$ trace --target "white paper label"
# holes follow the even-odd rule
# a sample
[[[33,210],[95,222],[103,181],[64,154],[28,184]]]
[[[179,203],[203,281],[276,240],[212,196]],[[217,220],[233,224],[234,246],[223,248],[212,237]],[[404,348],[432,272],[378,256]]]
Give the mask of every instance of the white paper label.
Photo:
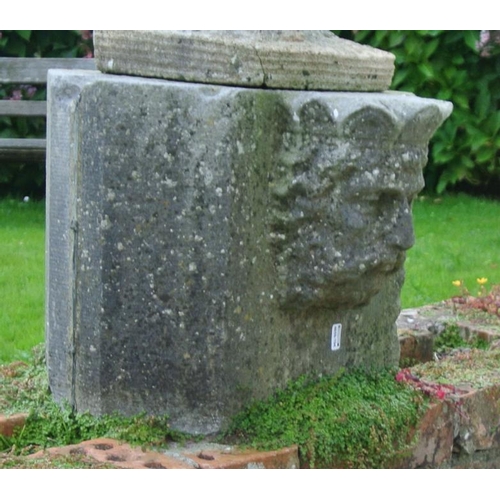
[[[334,351],[340,349],[341,341],[341,337],[342,325],[340,324],[335,324],[332,326],[331,343],[331,350]]]

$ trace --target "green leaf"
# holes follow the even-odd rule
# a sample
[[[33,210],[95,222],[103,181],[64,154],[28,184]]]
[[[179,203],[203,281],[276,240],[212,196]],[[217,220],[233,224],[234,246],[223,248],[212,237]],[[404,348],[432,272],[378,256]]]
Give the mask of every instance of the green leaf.
[[[472,31],[468,30],[470,31],[464,31],[464,40],[466,45],[476,53],[477,53],[477,45],[476,45],[479,39],[479,32],[477,31]]]
[[[371,36],[373,36],[374,32],[375,31],[365,30],[357,30],[354,34],[354,40],[359,43],[364,42]],[[370,43],[370,45],[375,46],[375,45]]]
[[[394,48],[394,47],[402,45],[405,39],[406,35],[401,31],[391,31],[389,35],[389,48]]]
[[[420,47],[422,42],[420,42],[414,37],[408,37],[405,39],[405,43],[404,45],[408,55],[415,55],[420,53]]]
[[[26,44],[22,42],[19,38],[13,37],[9,38],[9,42],[5,48],[5,55],[7,56],[26,57]]]
[[[32,31],[30,30],[16,30],[16,33],[23,39],[27,41],[29,41],[31,36]]]
[[[447,88],[442,88],[438,93],[436,96],[438,99],[445,100],[450,100],[452,97],[452,93],[451,89]]]
[[[457,70],[455,74],[454,80],[452,84],[454,88],[462,88],[463,84],[470,78],[466,71],[462,70]]]
[[[479,163],[483,163],[491,161],[493,161],[496,155],[496,148],[494,149],[490,146],[484,146],[480,148],[476,154],[476,159]]]
[[[462,94],[454,94],[452,98],[454,105],[458,106],[464,109],[469,109],[469,102],[467,96]]]
[[[462,158],[461,159],[462,165],[468,170],[472,169],[475,167],[475,163],[469,158],[468,157],[464,157]],[[465,177],[465,172],[464,175]]]
[[[379,31],[375,31],[375,35],[374,38],[377,47],[380,47],[382,43],[382,42],[387,36],[387,35],[391,32],[387,31],[377,30]]]
[[[451,186],[463,178],[463,176],[460,176],[458,172],[449,168],[443,172],[443,173],[440,177],[436,189],[437,194],[442,194],[451,183]]]
[[[409,69],[401,69],[397,71],[396,70],[392,83],[392,87],[393,89],[397,89],[406,79],[409,73]]]
[[[433,79],[434,77],[434,73],[432,68],[433,67],[426,63],[422,63],[418,65],[418,70],[428,79]]]
[[[449,66],[444,69],[444,75],[449,82],[453,81],[457,72],[457,69],[453,66]]]
[[[446,150],[441,152],[433,151],[434,155],[433,156],[435,161],[441,164],[446,164],[452,160],[455,156],[455,152],[451,151],[446,151]]]
[[[439,39],[433,39],[425,45],[424,54],[425,52],[425,57],[428,59],[432,56],[438,47],[439,45]]]

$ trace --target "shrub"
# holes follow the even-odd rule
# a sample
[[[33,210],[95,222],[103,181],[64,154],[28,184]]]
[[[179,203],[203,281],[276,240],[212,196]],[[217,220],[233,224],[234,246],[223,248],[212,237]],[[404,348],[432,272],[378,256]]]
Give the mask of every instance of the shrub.
[[[419,96],[448,100],[454,104],[453,113],[438,130],[431,141],[429,163],[425,172],[427,189],[440,193],[461,181],[487,188],[488,184],[497,184],[500,180],[500,156],[498,152],[500,145],[500,78],[500,59],[497,51],[491,49],[492,41],[485,52],[485,41],[480,41],[480,31],[335,31],[339,36],[392,52],[396,57],[396,69],[392,85],[393,90],[409,91]],[[492,36],[494,47],[496,42]]]

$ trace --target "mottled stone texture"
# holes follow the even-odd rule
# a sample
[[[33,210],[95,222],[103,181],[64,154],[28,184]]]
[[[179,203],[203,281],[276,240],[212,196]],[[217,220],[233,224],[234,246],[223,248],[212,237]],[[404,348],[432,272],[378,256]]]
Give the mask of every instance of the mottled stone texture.
[[[49,72],[48,246],[47,353],[51,388],[57,401],[68,400],[78,411],[169,414],[174,428],[197,433],[217,432],[237,410],[254,398],[262,398],[301,374],[328,374],[342,367],[396,365],[399,352],[395,323],[398,314],[404,252],[413,243],[410,202],[421,187],[429,137],[451,110],[449,104],[398,93],[368,94],[261,90],[178,83],[89,72]],[[341,348],[331,351],[331,328],[342,323]]]
[[[212,30],[127,30],[116,30],[106,31],[96,30],[94,34],[96,63],[99,70],[107,73],[154,77],[180,81],[253,87],[292,89],[360,91],[384,91],[390,87],[394,69],[394,54],[339,38],[328,30],[263,30],[228,31]]]

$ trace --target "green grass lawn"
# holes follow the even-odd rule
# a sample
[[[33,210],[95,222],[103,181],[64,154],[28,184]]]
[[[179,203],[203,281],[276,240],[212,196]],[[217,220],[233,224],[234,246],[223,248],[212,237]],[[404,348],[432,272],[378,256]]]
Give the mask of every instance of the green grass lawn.
[[[492,283],[500,284],[500,202],[460,195],[446,196],[441,199],[420,198],[414,202],[413,210],[416,241],[415,246],[407,253],[406,268],[406,279],[402,294],[402,308],[419,306],[446,299],[461,292],[451,282],[462,279],[471,293],[477,293],[479,286],[475,279],[484,277],[488,279],[487,290]]]
[[[459,290],[452,285],[453,280],[463,280],[471,292],[476,293],[479,287],[475,279],[482,277],[488,278],[488,286],[494,283],[500,283],[500,202],[460,195],[444,197],[439,201],[428,198],[420,198],[414,202],[414,215],[416,244],[408,253],[406,264],[406,281],[402,294],[402,308],[414,307],[442,300],[457,294]],[[0,321],[0,364],[13,360],[28,358],[31,347],[43,341],[44,329],[44,203],[31,201],[27,203],[11,200],[0,200]]]
[[[44,260],[45,214],[44,203],[38,202],[25,203],[13,200],[0,200],[0,364],[16,359],[24,359],[28,357],[32,347],[44,340]]]

